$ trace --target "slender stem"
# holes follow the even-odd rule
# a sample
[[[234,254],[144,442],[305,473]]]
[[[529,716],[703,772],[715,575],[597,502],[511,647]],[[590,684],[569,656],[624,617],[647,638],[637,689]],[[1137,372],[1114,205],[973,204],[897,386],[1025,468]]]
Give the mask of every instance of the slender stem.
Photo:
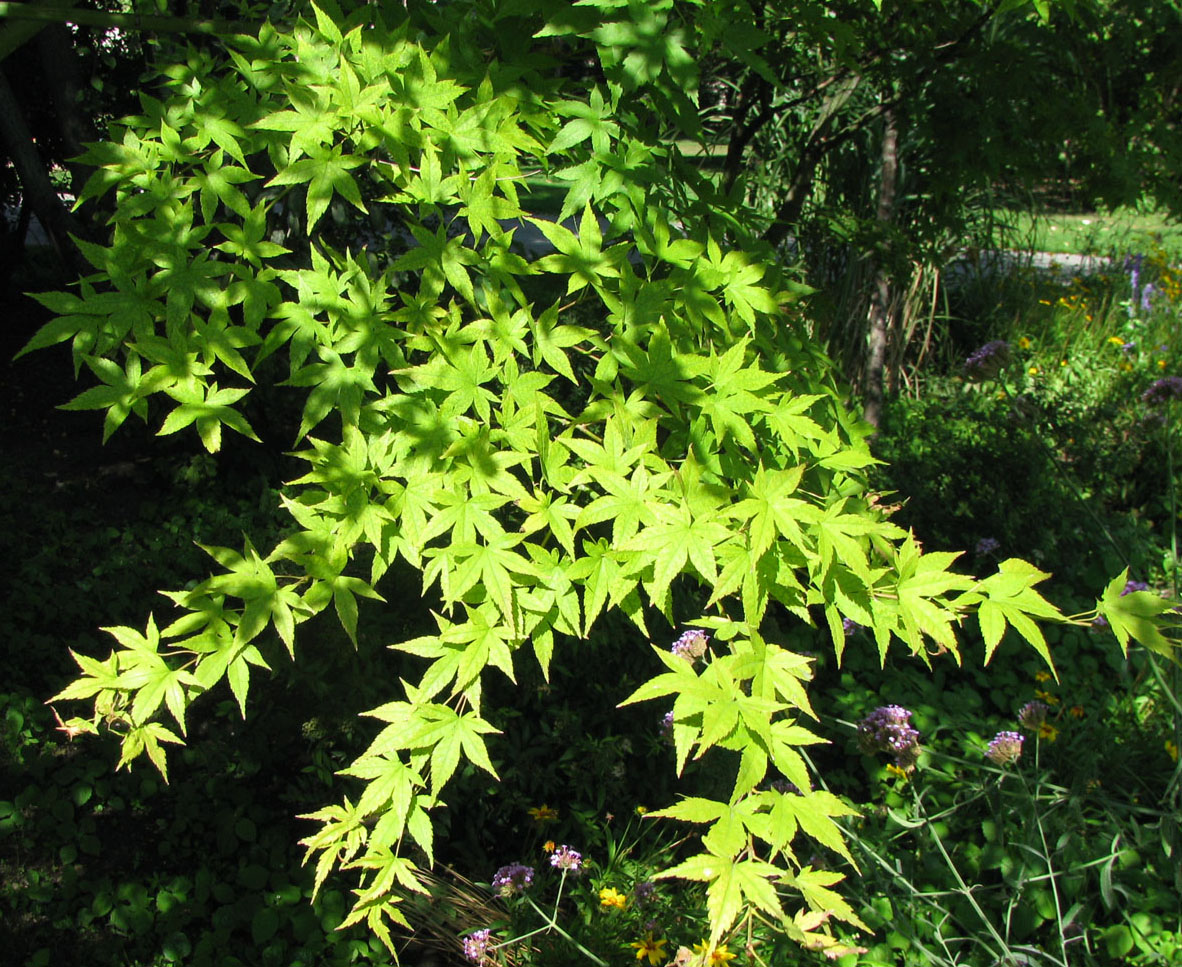
[[[1167,461],[1167,475],[1170,509],[1171,553],[1170,561],[1173,592],[1175,602],[1179,601],[1179,577],[1177,489],[1174,472],[1173,448],[1172,402],[1168,397],[1165,404],[1165,430]],[[1163,680],[1154,662],[1152,666],[1160,685],[1174,707],[1173,722],[1173,739],[1175,750],[1182,746],[1182,710],[1177,697],[1182,690],[1182,676],[1176,661],[1171,670],[1169,688]],[[1167,787],[1166,795],[1176,794],[1182,770],[1181,759]]]
[[[989,933],[998,944],[1003,951],[1008,951],[1008,944],[998,933],[986,913],[978,903],[972,891],[964,880],[957,867],[945,848],[941,838],[932,825],[928,823],[928,829],[947,866],[952,873],[959,887],[959,892],[965,897],[976,912]],[[917,791],[913,787],[913,793],[917,810],[922,813],[923,807]]]
[[[1034,793],[1030,792],[1025,777],[1021,776],[1021,781],[1027,792],[1033,816],[1042,847],[1042,854],[1047,866],[1056,914],[1057,929],[1064,967],[1068,964],[1061,900],[1057,883],[1057,875],[1053,869],[1052,858],[1038,806],[1038,797],[1042,779],[1036,779]],[[1041,742],[1037,732],[1035,738],[1035,776],[1042,777],[1039,765]]]

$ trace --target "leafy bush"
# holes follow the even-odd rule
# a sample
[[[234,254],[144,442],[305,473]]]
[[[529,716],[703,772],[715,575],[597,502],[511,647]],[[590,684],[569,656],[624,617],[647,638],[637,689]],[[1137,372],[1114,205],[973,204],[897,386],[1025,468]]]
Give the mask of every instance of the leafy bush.
[[[26,348],[67,341],[99,382],[67,405],[104,411],[108,437],[134,413],[169,434],[193,427],[208,450],[218,451],[225,428],[254,439],[245,401],[268,384],[299,390],[302,474],[282,492],[291,530],[273,548],[206,546],[220,570],[194,586],[166,592],[176,609],[160,622],[107,628],[118,644],[104,661],[78,654],[82,674],[54,699],[93,701],[93,715],[64,723],[73,732],[115,731],[125,765],[145,754],[167,776],[166,746],[182,744],[195,700],[225,682],[243,716],[260,673],[317,646],[311,622],[331,607],[351,640],[365,645],[368,615],[358,601],[406,597],[404,569],[419,571],[435,628],[396,643],[380,678],[388,697],[370,711],[372,742],[344,770],[356,793],[306,815],[320,827],[303,840],[319,892],[337,867],[353,871],[356,898],[341,927],[362,922],[391,949],[390,924],[406,925],[406,896],[430,891],[437,817],[466,778],[497,775],[493,670],[514,683],[527,645],[544,680],[582,648],[602,657],[598,628],[624,614],[631,645],[683,636],[655,652],[639,685],[616,702],[670,701],[676,774],[709,753],[690,796],[648,815],[706,827],[658,876],[704,884],[709,926],[701,961],[737,926],[769,921],[786,938],[837,955],[846,950],[825,921],[861,922],[834,888],[842,876],[801,859],[799,833],[850,859],[837,822],[852,807],[814,784],[801,749],[819,740],[808,727],[811,660],[774,641],[776,625],[825,623],[840,656],[848,622],[870,628],[880,658],[897,639],[910,653],[959,652],[954,627],[977,610],[988,657],[1011,626],[1051,661],[1035,619],[1064,620],[1034,589],[1047,575],[1014,558],[985,580],[949,571],[955,554],[924,554],[867,490],[865,428],[847,413],[828,367],[790,308],[797,288],[745,234],[744,221],[664,136],[682,117],[690,63],[675,33],[655,52],[641,38],[662,34],[662,14],[629,7],[611,29],[512,17],[436,32],[323,13],[286,30],[270,26],[164,67],[156,95],[86,157],[97,169],[82,196],[113,200],[109,244],[83,245],[96,271],[75,292],[39,296],[56,315]],[[1096,609],[1126,647],[1130,636],[1168,653],[1156,619],[1169,605],[1148,593],[1120,596],[1124,577],[1110,583]],[[605,81],[567,85],[518,40],[539,30],[596,44]],[[539,172],[569,185],[557,221],[530,212],[528,177]],[[545,254],[523,252],[516,242],[529,228],[545,240]],[[513,57],[488,58],[497,36]]]

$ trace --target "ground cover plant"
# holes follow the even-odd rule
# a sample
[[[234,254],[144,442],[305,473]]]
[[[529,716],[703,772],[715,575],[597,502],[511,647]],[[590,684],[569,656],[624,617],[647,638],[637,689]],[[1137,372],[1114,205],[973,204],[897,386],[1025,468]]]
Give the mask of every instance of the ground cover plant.
[[[1034,618],[1084,634],[1102,618],[1126,652],[1131,640],[1171,658],[1170,604],[1115,567],[1090,584],[1091,599],[1067,618],[1036,591],[1048,574],[1010,554],[979,553],[972,573],[954,570],[955,552],[923,550],[865,479],[875,460],[830,365],[806,336],[800,286],[747,231],[742,203],[722,194],[667,138],[691,71],[676,31],[643,33],[626,17],[608,31],[576,21],[476,23],[448,38],[430,16],[406,24],[313,9],[306,20],[188,52],[164,68],[142,110],[92,150],[85,198],[111,206],[106,240],[81,246],[95,271],[72,290],[38,297],[54,316],[26,349],[70,342],[76,367],[99,381],[67,406],[104,412],[105,436],[124,434],[133,415],[166,436],[189,431],[214,455],[270,422],[297,438],[296,470],[278,496],[289,518],[278,537],[255,530],[245,544],[202,543],[219,570],[170,590],[154,616],[109,626],[115,649],[77,651],[80,674],[53,702],[89,701],[93,713],[63,716],[67,734],[113,733],[129,769],[147,761],[177,783],[177,748],[217,728],[305,730],[326,746],[324,726],[276,718],[272,673],[339,707],[344,758],[325,752],[309,764],[337,804],[303,805],[308,881],[282,874],[288,858],[253,816],[236,814],[218,833],[272,851],[241,885],[270,883],[280,897],[222,915],[224,933],[245,932],[277,963],[289,952],[280,906],[352,892],[319,926],[365,927],[329,956],[368,958],[407,924],[434,931],[472,961],[550,962],[573,958],[726,963],[738,954],[777,963],[800,947],[853,958],[867,914],[840,892],[844,866],[875,847],[852,826],[859,801],[826,788],[832,708],[815,702],[842,656],[868,675],[897,650],[944,664],[961,655],[959,628],[977,629],[988,661],[1012,629],[1051,670],[1051,645]],[[918,784],[927,767],[907,710],[873,702],[851,711],[867,752],[890,752],[897,779]],[[540,69],[547,35],[592,45],[603,80],[575,85]],[[519,186],[538,173],[568,183],[559,222],[536,216]],[[994,741],[947,753],[1015,765],[1013,722]],[[982,917],[997,934],[980,948],[1007,957],[1027,936]],[[184,925],[164,920],[165,960],[185,959]],[[1011,358],[995,348],[975,362],[981,379],[995,381]],[[341,680],[340,634],[358,647],[358,676]],[[978,777],[953,774],[951,795],[977,795]],[[544,255],[514,245],[529,227],[547,241]],[[120,915],[123,930],[147,932],[139,913]]]

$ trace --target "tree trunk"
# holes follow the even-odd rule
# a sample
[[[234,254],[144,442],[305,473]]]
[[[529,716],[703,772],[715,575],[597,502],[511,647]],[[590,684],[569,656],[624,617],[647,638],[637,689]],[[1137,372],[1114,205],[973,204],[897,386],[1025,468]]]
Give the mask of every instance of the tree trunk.
[[[48,94],[58,119],[58,125],[68,160],[66,164],[71,176],[72,191],[79,196],[91,169],[72,160],[85,152],[85,143],[99,140],[99,135],[89,117],[81,111],[79,105],[84,81],[77,55],[68,30],[63,24],[50,24],[39,35],[36,40]],[[82,215],[83,221],[90,221],[92,213],[84,208]]]
[[[60,259],[68,268],[77,269],[81,264],[77,250],[69,237],[71,233],[80,235],[80,228],[58,196],[50,182],[45,165],[38,153],[20,107],[4,73],[0,69],[0,145],[12,161],[22,188],[22,204],[31,208],[50,238]]]
[[[864,418],[876,428],[880,425],[884,396],[884,373],[888,339],[892,323],[892,299],[890,269],[890,238],[894,219],[898,181],[898,137],[897,116],[893,107],[883,114],[884,124],[880,161],[880,181],[876,216],[882,239],[876,261],[869,305],[869,339],[863,379],[863,388],[865,403]]]

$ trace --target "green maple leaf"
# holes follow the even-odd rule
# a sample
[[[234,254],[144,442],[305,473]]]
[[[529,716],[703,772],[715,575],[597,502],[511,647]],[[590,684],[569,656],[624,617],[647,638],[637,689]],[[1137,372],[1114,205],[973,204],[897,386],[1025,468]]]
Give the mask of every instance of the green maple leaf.
[[[297,439],[301,439],[333,411],[339,413],[346,424],[357,424],[365,393],[378,393],[371,374],[357,364],[349,365],[335,350],[321,349],[319,354],[323,362],[304,366],[282,385],[312,387],[305,402]]]
[[[248,217],[252,208],[246,197],[236,186],[256,179],[260,177],[243,167],[223,164],[221,151],[214,153],[206,163],[204,170],[196,172],[191,176],[196,188],[200,193],[200,201],[203,220],[207,225],[211,223],[220,203],[244,219]]]
[[[202,440],[209,452],[217,452],[220,448],[220,427],[224,425],[249,438],[258,441],[257,437],[247,421],[232,405],[246,395],[249,390],[237,388],[219,389],[215,381],[208,387],[199,385],[169,387],[165,392],[180,403],[166,418],[157,435],[169,435],[195,422]]]
[[[549,307],[539,318],[530,320],[530,330],[533,336],[533,345],[532,356],[535,366],[540,364],[543,360],[572,383],[577,385],[579,381],[574,374],[565,350],[583,344],[594,334],[592,330],[579,326],[559,323],[559,308],[556,304]]]
[[[568,276],[567,295],[590,285],[599,288],[602,279],[620,277],[619,267],[624,258],[626,246],[614,246],[605,252],[602,248],[603,238],[597,217],[589,203],[584,207],[577,236],[559,223],[532,217],[528,219],[544,234],[557,251],[534,262],[536,270]]]
[[[89,368],[103,381],[103,385],[97,386],[83,392],[60,408],[69,410],[106,409],[103,438],[104,443],[132,411],[145,418],[147,411],[141,380],[141,358],[138,354],[130,353],[125,368],[112,361],[101,357],[84,357]]]
[[[499,220],[517,218],[521,213],[520,206],[510,199],[495,194],[494,189],[498,183],[497,172],[492,166],[482,171],[474,180],[462,182],[459,193],[462,204],[458,215],[467,219],[475,244],[479,244],[484,232],[493,237],[503,235]]]
[[[650,596],[654,602],[661,599],[672,581],[691,564],[709,584],[715,583],[718,578],[714,548],[731,537],[731,530],[717,520],[691,516],[689,508],[657,505],[654,511],[655,521],[641,529],[638,534],[623,543],[621,550],[643,552],[637,560],[650,562],[654,569]]]
[[[622,603],[636,588],[638,580],[629,564],[636,555],[619,552],[605,538],[594,542],[584,541],[582,545],[583,553],[568,569],[567,574],[572,581],[583,582],[584,619],[583,634],[588,635],[595,620],[606,605],[614,607]]]
[[[1153,651],[1173,661],[1178,661],[1177,644],[1162,636],[1160,627],[1164,622],[1159,616],[1175,608],[1175,603],[1147,591],[1124,592],[1129,578],[1127,569],[1114,578],[1105,589],[1103,596],[1097,603],[1097,613],[1105,618],[1118,641],[1123,653],[1127,655],[1129,639],[1133,639]]]
[[[420,737],[423,744],[431,747],[431,774],[432,792],[436,795],[454,772],[462,755],[469,761],[486,771],[495,778],[499,778],[489,759],[483,735],[500,733],[500,731],[473,712],[460,715],[448,706],[432,705],[423,710],[423,714],[433,719],[431,727],[424,730]]]
[[[339,144],[327,150],[321,146],[311,146],[306,157],[284,167],[267,183],[267,187],[306,184],[306,230],[309,234],[327,209],[334,194],[339,194],[361,211],[367,212],[357,183],[349,171],[368,163],[368,159],[358,155],[344,155]]]
[[[627,542],[633,539],[642,525],[648,526],[655,525],[658,521],[655,498],[672,473],[653,473],[641,464],[636,466],[628,478],[613,472],[598,472],[594,474],[597,483],[607,492],[582,509],[574,524],[577,531],[606,520],[612,521],[612,544],[622,550]],[[576,445],[572,439],[569,443],[573,450]]]

